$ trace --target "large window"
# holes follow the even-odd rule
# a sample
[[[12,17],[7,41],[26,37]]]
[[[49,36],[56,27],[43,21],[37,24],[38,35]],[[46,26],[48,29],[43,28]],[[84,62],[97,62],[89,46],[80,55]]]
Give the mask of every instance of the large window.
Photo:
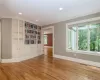
[[[90,24],[79,26],[68,27],[68,45],[67,43],[68,47],[67,49],[69,50],[73,50],[86,51],[91,51],[100,52],[100,23],[96,23],[98,24]]]

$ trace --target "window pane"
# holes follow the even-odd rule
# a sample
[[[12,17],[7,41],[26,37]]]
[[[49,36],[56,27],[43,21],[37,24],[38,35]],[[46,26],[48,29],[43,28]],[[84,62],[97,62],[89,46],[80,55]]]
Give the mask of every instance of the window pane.
[[[47,44],[47,35],[44,35],[44,44]]]
[[[76,27],[72,27],[68,29],[68,49],[75,50],[76,50]]]
[[[78,50],[84,50],[84,51],[88,50],[88,27],[86,26],[79,26],[78,29]]]
[[[100,24],[93,24],[91,25],[90,26],[90,51],[100,51]]]

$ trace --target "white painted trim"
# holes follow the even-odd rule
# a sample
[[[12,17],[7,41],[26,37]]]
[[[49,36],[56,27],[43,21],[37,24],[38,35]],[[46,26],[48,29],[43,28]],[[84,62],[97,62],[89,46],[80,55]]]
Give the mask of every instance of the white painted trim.
[[[7,16],[3,16],[5,17],[1,17],[1,20],[3,18],[7,18],[16,19],[29,22],[35,24],[39,25],[40,27],[40,25],[35,22],[33,22],[33,21],[22,18],[18,17],[19,16],[13,17],[14,16],[9,17]]]
[[[54,48],[51,46],[44,46],[44,48]]]
[[[83,20],[73,22],[67,23],[65,24],[68,25],[79,24],[80,23],[89,22],[93,21],[100,20],[100,17],[94,17],[96,18],[92,18]]]
[[[20,62],[18,58],[14,58],[10,59],[3,59],[2,58],[1,63],[9,63],[16,62]]]
[[[66,52],[68,48],[68,25],[66,23]]]
[[[53,51],[53,56],[54,54],[54,39],[55,41],[54,34],[54,26],[50,26],[48,27],[42,28],[42,51],[43,53],[44,44],[43,40],[44,42],[43,38],[44,34],[44,30],[51,29],[53,30],[53,34],[52,32],[53,36],[53,47],[52,45]]]
[[[65,52],[70,52],[76,54],[85,54],[89,55],[100,56],[100,52],[87,51],[75,50],[66,49],[67,51]]]
[[[54,55],[55,58],[58,58],[71,61],[80,63],[93,66],[100,67],[100,63],[99,62],[95,62],[86,60],[82,60],[82,59],[75,58],[64,56],[58,55]]]
[[[41,55],[37,55],[37,56],[25,56],[25,57],[21,57],[22,58],[2,59],[1,63],[12,63],[12,62],[19,62],[30,59]],[[41,54],[42,55],[42,54]]]

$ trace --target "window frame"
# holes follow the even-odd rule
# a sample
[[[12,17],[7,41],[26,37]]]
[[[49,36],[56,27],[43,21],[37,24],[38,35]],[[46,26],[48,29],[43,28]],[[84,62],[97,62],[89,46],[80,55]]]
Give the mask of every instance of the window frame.
[[[68,35],[68,29],[70,25],[78,24],[86,22],[89,28],[89,26],[90,26],[88,22],[97,21],[95,20],[100,20],[100,17],[96,18],[94,18],[80,21],[68,23],[66,25],[66,52],[70,52],[75,53],[84,54],[95,55],[100,56],[100,52],[94,51],[90,51],[90,31],[88,27],[88,44],[89,42],[88,46],[88,50],[87,51],[79,50],[78,49],[78,31],[77,32],[76,35],[77,33],[76,37],[77,41],[76,39],[77,42],[76,43],[77,45],[76,50],[74,50],[68,49],[69,45],[68,47],[68,37],[69,33]],[[77,30],[78,30],[78,26],[77,25]]]

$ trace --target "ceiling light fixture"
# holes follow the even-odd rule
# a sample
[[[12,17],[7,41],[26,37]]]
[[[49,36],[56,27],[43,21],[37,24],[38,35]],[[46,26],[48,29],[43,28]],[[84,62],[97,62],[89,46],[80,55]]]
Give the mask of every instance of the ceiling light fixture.
[[[22,13],[20,12],[17,14],[22,15]]]
[[[36,20],[37,23],[39,20]]]
[[[64,9],[62,8],[61,6],[59,9],[60,11]]]

